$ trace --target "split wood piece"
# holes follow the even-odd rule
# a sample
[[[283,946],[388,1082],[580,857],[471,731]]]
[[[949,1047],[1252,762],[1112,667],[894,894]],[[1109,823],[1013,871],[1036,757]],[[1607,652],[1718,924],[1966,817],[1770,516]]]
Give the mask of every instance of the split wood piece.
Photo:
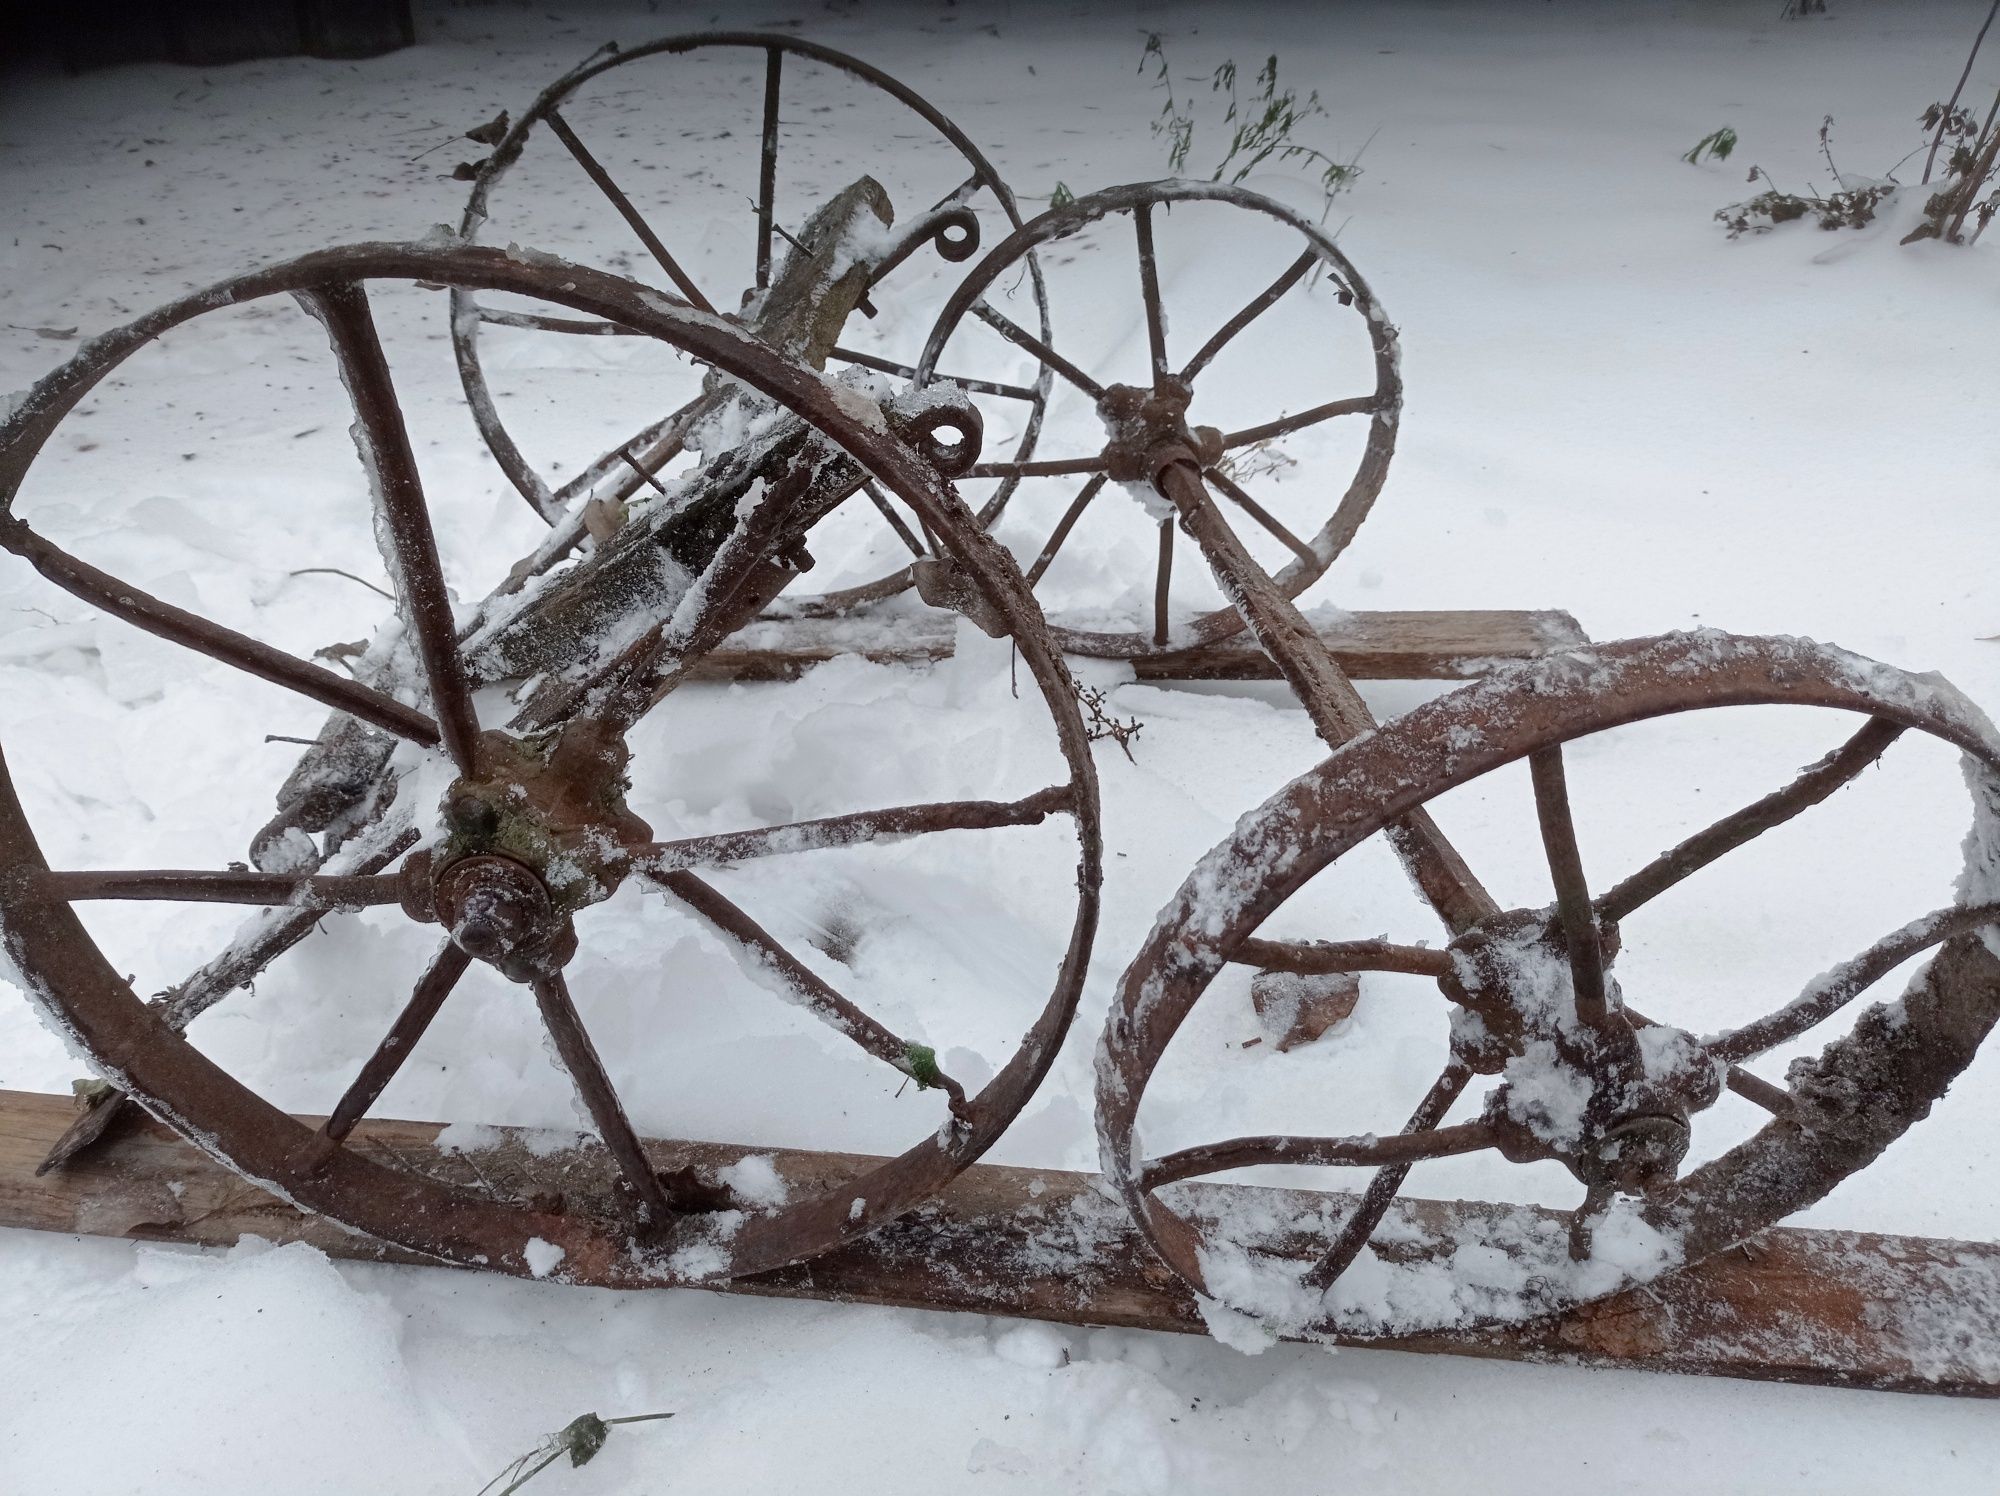
[[[1589,642],[1574,617],[1560,610],[1359,611],[1313,622],[1336,662],[1350,678],[1375,680],[1468,679],[1502,661],[1524,659]],[[764,619],[743,628],[696,666],[689,679],[758,682],[792,680],[814,665],[851,654],[882,664],[929,664],[953,654],[956,619],[940,612],[832,619]],[[1247,632],[1212,644],[1131,660],[1138,680],[1280,680],[1278,669]]]
[[[1340,1343],[1540,1363],[1573,1364],[1991,1398],[2000,1396],[2000,1245],[1839,1231],[1780,1228],[1679,1275],[1555,1318],[1503,1329],[1343,1336]],[[797,1267],[716,1286],[730,1292],[1017,1316],[1066,1323],[1202,1333],[1203,1322],[1189,1290],[1153,1256],[1095,1175],[975,1164],[925,1206],[867,1238]],[[278,1242],[305,1241],[335,1256],[408,1264],[427,1260],[303,1214],[226,1170],[151,1120],[57,1175],[37,1180],[33,1168],[74,1115],[68,1097],[0,1090],[0,1226],[224,1246],[247,1234]],[[348,1146],[393,1157],[469,1189],[560,1190],[571,1209],[612,1208],[606,1171],[580,1175],[574,1153],[546,1153],[547,1136],[496,1129],[501,1142],[475,1154],[437,1150],[437,1124],[366,1120]],[[655,1165],[707,1174],[761,1151],[793,1190],[820,1188],[876,1162],[855,1155],[655,1141],[645,1145]],[[1391,1215],[1417,1234],[1451,1230],[1468,1222],[1554,1216],[1528,1207],[1398,1199]],[[1304,1214],[1347,1210],[1353,1196],[1209,1184],[1187,1187],[1212,1210],[1240,1208],[1249,1196]]]

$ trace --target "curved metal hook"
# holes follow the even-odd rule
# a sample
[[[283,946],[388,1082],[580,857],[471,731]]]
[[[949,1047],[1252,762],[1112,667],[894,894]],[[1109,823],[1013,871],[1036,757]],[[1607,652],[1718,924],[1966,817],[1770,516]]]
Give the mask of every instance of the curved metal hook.
[[[890,252],[876,263],[869,283],[871,288],[882,281],[926,240],[931,241],[943,259],[951,263],[962,263],[977,253],[980,242],[978,218],[972,210],[961,205],[948,205],[934,209],[913,221]]]

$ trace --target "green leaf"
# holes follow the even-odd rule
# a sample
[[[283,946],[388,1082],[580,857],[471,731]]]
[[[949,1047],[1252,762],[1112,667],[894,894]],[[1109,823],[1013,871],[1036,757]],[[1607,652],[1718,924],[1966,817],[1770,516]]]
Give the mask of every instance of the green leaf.
[[[938,1065],[934,1048],[916,1044],[907,1044],[904,1057],[906,1073],[917,1082],[920,1090],[932,1089],[941,1085],[942,1073]]]
[[[1725,125],[1701,139],[1680,158],[1688,164],[1699,164],[1704,155],[1715,160],[1726,160],[1733,151],[1739,139],[1733,128]]]

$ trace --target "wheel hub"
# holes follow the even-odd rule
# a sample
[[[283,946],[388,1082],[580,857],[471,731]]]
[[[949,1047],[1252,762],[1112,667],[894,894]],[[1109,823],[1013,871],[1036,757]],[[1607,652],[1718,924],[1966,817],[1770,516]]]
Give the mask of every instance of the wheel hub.
[[[1168,375],[1153,388],[1117,384],[1106,387],[1097,405],[1108,439],[1102,455],[1108,477],[1120,483],[1153,483],[1162,467],[1191,453],[1197,465],[1205,469],[1219,461],[1223,452],[1223,432],[1211,426],[1189,427],[1185,417],[1192,398],[1192,383]]]
[[[1503,1155],[1517,1162],[1556,1158],[1587,1186],[1639,1193],[1672,1183],[1689,1145],[1688,1115],[1712,1105],[1721,1090],[1722,1072],[1683,1031],[1634,1018],[1607,971],[1620,946],[1615,924],[1599,931],[1613,1003],[1601,1021],[1587,1021],[1578,1010],[1566,956],[1563,927],[1553,910],[1510,910],[1483,922],[1452,941],[1453,970],[1441,983],[1460,1010],[1452,1025],[1453,1055],[1471,1070],[1502,1077],[1487,1105],[1486,1117],[1501,1133]]]
[[[1585,1183],[1606,1186],[1625,1193],[1643,1193],[1673,1182],[1690,1143],[1690,1130],[1685,1117],[1659,1114],[1627,1116],[1606,1128],[1584,1160],[1590,1172],[1579,1175]]]
[[[554,733],[524,738],[488,731],[480,741],[482,774],[457,779],[441,800],[441,833],[434,849],[414,854],[405,864],[404,904],[415,918],[441,923],[461,949],[519,981],[566,964],[576,950],[574,914],[613,895],[629,867],[629,846],[651,840],[651,828],[625,806],[627,751],[622,740],[590,719],[577,719]]]
[[[459,947],[475,958],[505,969],[544,952],[570,929],[568,921],[556,916],[546,886],[528,867],[508,857],[486,854],[464,857],[435,878],[433,888],[437,917]]]

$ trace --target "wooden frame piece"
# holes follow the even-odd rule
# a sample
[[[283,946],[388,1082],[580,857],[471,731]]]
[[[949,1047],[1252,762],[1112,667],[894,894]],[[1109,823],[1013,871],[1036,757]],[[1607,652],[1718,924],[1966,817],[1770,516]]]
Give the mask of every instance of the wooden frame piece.
[[[1841,1231],[1782,1228],[1686,1272],[1556,1318],[1495,1330],[1342,1338],[1341,1343],[1529,1362],[1583,1365],[1989,1398],[2000,1397],[2000,1245]],[[1094,1174],[974,1164],[925,1206],[868,1237],[802,1265],[715,1285],[720,1291],[1016,1316],[1072,1324],[1202,1333],[1205,1324],[1188,1289],[1154,1257]],[[233,1174],[147,1118],[56,1172],[37,1178],[34,1169],[76,1113],[70,1097],[0,1090],[0,1226],[224,1247],[248,1234],[278,1242],[305,1241],[336,1257],[403,1263],[429,1261],[300,1212]],[[368,1121],[350,1141],[471,1189],[558,1189],[576,1210],[613,1186],[579,1172],[580,1153],[548,1152],[546,1137],[491,1128],[476,1152],[438,1150],[436,1123]],[[792,1189],[811,1189],[857,1174],[874,1161],[855,1155],[660,1141],[645,1146],[656,1165],[708,1175],[752,1152],[765,1155]],[[1553,1215],[1527,1207],[1401,1200],[1395,1208],[1430,1226],[1475,1213]],[[1302,1208],[1342,1204],[1340,1197],[1287,1191]],[[1221,1184],[1202,1188],[1238,1196],[1255,1187]]]
[[[1350,678],[1376,680],[1469,679],[1498,662],[1531,658],[1550,651],[1584,645],[1589,641],[1573,616],[1560,610],[1357,611],[1313,623],[1336,661]],[[744,627],[698,663],[689,679],[758,682],[794,679],[809,667],[848,654],[884,664],[930,664],[953,654],[957,620],[953,615],[928,610],[826,619],[763,618]],[[1247,631],[1207,645],[1130,660],[1137,680],[1279,680],[1280,672]]]

